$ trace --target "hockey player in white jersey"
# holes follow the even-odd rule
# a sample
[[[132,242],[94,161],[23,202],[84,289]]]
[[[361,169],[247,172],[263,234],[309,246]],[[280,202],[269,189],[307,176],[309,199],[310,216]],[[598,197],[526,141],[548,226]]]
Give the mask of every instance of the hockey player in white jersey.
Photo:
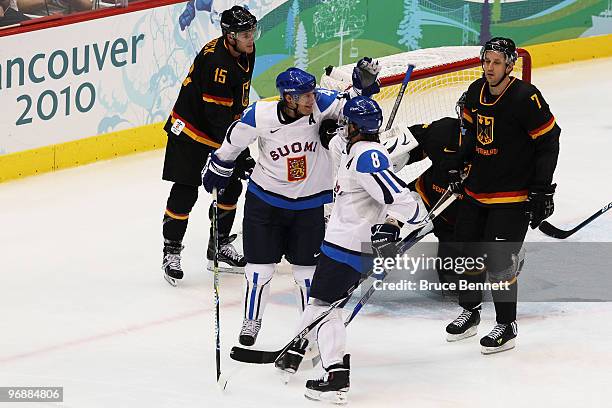
[[[342,111],[348,123],[345,128],[346,148],[341,160],[335,187],[336,201],[328,224],[311,287],[310,300],[302,316],[302,328],[306,326],[328,308],[330,304],[346,296],[349,290],[357,285],[371,268],[373,257],[368,250],[370,241],[377,256],[383,255],[385,248],[389,249],[400,238],[400,228],[404,225],[417,225],[425,218],[426,212],[418,194],[411,192],[403,181],[394,174],[388,150],[379,142],[379,129],[382,123],[382,112],[378,104],[372,99],[361,96],[347,102]],[[306,384],[306,397],[312,399],[329,399],[336,403],[345,403],[349,385],[349,355],[345,354],[346,332],[340,309],[336,308],[311,333],[316,335],[325,375],[321,379],[309,380]],[[285,369],[290,372],[297,370],[307,344],[306,338],[281,357]]]
[[[338,119],[346,102],[350,95],[316,88],[316,77],[297,68],[290,68],[277,76],[276,83],[281,101],[257,101],[245,110],[240,120],[231,125],[222,146],[211,155],[203,176],[203,185],[207,191],[223,188],[232,172],[233,162],[241,151],[257,140],[259,157],[250,179],[247,190],[243,224],[243,242],[246,261],[245,274],[246,282],[245,313],[239,341],[243,345],[253,345],[261,327],[262,317],[269,297],[270,283],[277,263],[281,261],[283,254],[292,267],[293,275],[300,292],[298,304],[301,313],[307,303],[312,279],[325,230],[323,205],[332,201],[332,163],[326,143],[319,138],[319,124],[326,119]],[[359,75],[355,84],[356,90],[368,94],[378,90],[376,76],[379,70],[377,62],[364,58],[358,64],[371,80],[364,83],[364,76]]]

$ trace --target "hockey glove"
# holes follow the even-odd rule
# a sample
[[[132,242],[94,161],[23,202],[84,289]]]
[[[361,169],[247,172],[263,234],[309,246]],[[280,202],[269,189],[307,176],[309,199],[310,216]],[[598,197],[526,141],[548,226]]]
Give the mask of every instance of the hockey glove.
[[[321,122],[319,129],[319,133],[321,144],[325,149],[329,150],[329,144],[331,140],[337,133],[338,129],[340,126],[336,120],[330,119],[326,119]]]
[[[400,227],[393,224],[386,223],[382,224],[376,224],[371,227],[371,242],[374,253],[377,257],[381,258],[394,257],[396,254],[396,249],[394,243],[400,240]]]
[[[211,153],[208,158],[207,162],[202,172],[202,183],[206,191],[210,193],[212,192],[213,188],[216,188],[220,194],[228,184],[234,168],[234,162],[227,161],[223,161],[216,156],[215,153]]]
[[[554,203],[553,198],[556,187],[556,183],[548,186],[535,186],[530,188],[528,195],[528,199],[526,203],[526,212],[529,218],[531,228],[534,229],[538,227],[541,223],[543,221],[552,215],[554,211]]]
[[[235,162],[235,167],[234,172],[237,176],[239,178],[243,180],[248,180],[250,177],[256,163],[254,159],[251,157],[249,149],[247,148],[238,156]]]
[[[354,87],[358,94],[369,97],[380,92],[380,85],[377,76],[381,69],[381,67],[378,61],[368,57],[364,57],[358,61],[353,70],[352,77],[353,89]]]
[[[449,185],[450,190],[454,193],[462,193],[463,191],[463,186],[462,188],[463,180],[460,171],[455,169],[452,169],[447,172]]]

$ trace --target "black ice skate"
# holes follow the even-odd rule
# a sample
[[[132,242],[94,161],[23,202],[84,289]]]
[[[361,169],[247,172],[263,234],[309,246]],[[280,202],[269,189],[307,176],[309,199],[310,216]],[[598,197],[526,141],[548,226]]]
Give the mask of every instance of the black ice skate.
[[[220,272],[235,273],[243,273],[243,269],[246,265],[246,261],[243,255],[239,254],[231,243],[231,242],[235,240],[237,236],[235,233],[227,237],[220,237],[218,260]],[[214,246],[212,238],[209,241],[207,252],[207,258],[209,261],[208,266],[208,270],[213,271],[213,266]]]
[[[251,346],[255,343],[258,333],[261,328],[261,319],[254,320],[244,318],[242,328],[239,337],[239,344],[246,346]]]
[[[518,329],[516,321],[514,321],[508,324],[497,324],[489,334],[483,337],[480,341],[482,348],[481,350],[482,354],[493,354],[511,349],[515,347],[515,339],[517,335]]]
[[[350,355],[344,355],[343,364],[335,364],[326,369],[326,373],[321,378],[314,380],[308,380],[306,386],[305,397],[312,400],[320,401],[326,401],[338,404],[347,404],[347,395],[350,385],[349,377],[350,371]]]
[[[464,309],[459,316],[446,327],[447,337],[447,342],[452,342],[471,337],[477,334],[477,327],[480,322],[480,310],[470,310]]]
[[[168,283],[175,287],[177,286],[177,281],[183,278],[184,274],[181,265],[181,250],[184,248],[180,242],[176,241],[165,241],[164,243],[162,267],[164,273],[164,277]]]

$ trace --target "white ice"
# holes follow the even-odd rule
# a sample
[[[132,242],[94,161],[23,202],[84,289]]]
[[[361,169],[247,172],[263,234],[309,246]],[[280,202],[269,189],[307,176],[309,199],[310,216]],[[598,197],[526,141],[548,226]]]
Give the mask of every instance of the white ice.
[[[302,396],[305,379],[320,374],[318,370],[299,372],[286,387],[271,366],[244,366],[229,359],[228,350],[236,341],[241,322],[243,277],[234,275],[221,276],[221,316],[222,372],[231,376],[225,395],[215,385],[212,275],[204,270],[209,198],[204,192],[192,213],[185,241],[184,264],[186,275],[178,288],[170,287],[161,276],[161,219],[170,185],[160,180],[164,151],[156,151],[0,184],[0,386],[64,386],[64,404],[28,404],[22,406],[105,407],[242,407],[316,406]],[[431,407],[611,407],[608,395],[612,377],[612,303],[519,303],[519,334],[516,350],[492,356],[481,356],[477,337],[454,344],[445,343],[444,327],[459,311],[453,304],[426,299],[388,304],[374,299],[348,328],[348,346],[352,356],[350,405],[356,407],[392,406]],[[555,179],[559,185],[552,223],[566,227],[575,225],[612,199],[610,154],[612,143],[612,59],[602,59],[536,70],[532,78],[549,103],[562,129],[562,149]],[[258,343],[259,348],[276,349],[290,339],[297,317],[290,275],[280,274],[273,280],[272,295]],[[569,240],[573,241],[612,241],[612,216],[606,214]],[[485,306],[480,336],[495,323],[491,303]],[[537,231],[529,231],[528,241],[553,241]],[[574,276],[558,276],[559,282],[571,281]]]

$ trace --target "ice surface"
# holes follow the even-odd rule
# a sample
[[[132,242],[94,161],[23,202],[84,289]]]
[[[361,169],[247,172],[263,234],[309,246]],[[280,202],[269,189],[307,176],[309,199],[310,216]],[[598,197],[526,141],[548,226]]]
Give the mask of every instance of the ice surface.
[[[0,386],[64,386],[64,404],[31,404],[27,406],[100,407],[293,407],[317,405],[302,396],[305,379],[320,374],[318,370],[299,372],[286,387],[272,367],[241,365],[229,359],[227,350],[236,343],[242,314],[243,276],[221,276],[222,369],[231,378],[224,396],[215,385],[212,275],[203,268],[208,229],[207,210],[209,199],[203,192],[190,217],[183,263],[186,275],[178,288],[171,288],[161,276],[161,219],[170,185],[160,180],[164,151],[157,151],[0,184],[0,240],[2,271],[0,285]],[[485,357],[479,353],[478,337],[451,345],[444,341],[444,326],[458,313],[455,305],[424,295],[403,301],[376,300],[350,325],[347,344],[352,355],[350,405],[354,407],[408,406],[417,407],[609,407],[608,388],[612,382],[612,303],[519,303],[519,335],[515,351]],[[555,179],[557,183],[556,212],[549,221],[562,227],[572,227],[612,199],[610,154],[612,144],[612,58],[535,70],[532,80],[542,92],[562,128],[562,148]],[[287,342],[297,321],[290,275],[277,275],[257,347],[274,349]],[[612,241],[612,217],[608,213],[569,239],[577,242]],[[491,303],[485,309],[479,335],[488,331],[495,322]],[[528,241],[554,241],[537,231],[529,231]],[[558,276],[559,283],[575,281],[575,276]]]

